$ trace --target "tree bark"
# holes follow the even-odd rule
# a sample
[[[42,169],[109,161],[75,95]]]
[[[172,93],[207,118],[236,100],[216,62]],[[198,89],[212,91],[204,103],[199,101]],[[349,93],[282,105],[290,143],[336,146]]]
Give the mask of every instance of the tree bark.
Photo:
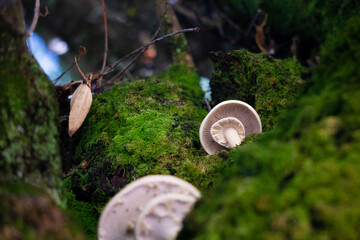
[[[26,31],[24,22],[22,2],[14,0],[9,6],[0,8],[0,84],[1,88],[0,101],[0,183],[16,180],[20,180],[45,189],[49,192],[55,200],[59,200],[58,194],[61,190],[61,161],[59,156],[58,137],[58,106],[55,93],[55,88],[43,72],[36,61],[30,54],[26,45]]]

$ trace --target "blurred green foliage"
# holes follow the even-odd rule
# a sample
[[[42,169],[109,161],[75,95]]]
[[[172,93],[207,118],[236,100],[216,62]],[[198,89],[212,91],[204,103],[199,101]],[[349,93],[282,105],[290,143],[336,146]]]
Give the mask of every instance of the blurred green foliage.
[[[223,182],[214,187],[210,193],[204,196],[202,201],[187,220],[181,239],[279,239],[360,239],[360,213],[360,106],[358,98],[360,94],[360,69],[357,65],[360,61],[360,16],[351,18],[343,28],[330,35],[321,49],[321,60],[312,77],[304,89],[281,118],[274,130],[261,135],[257,141],[231,151],[228,160],[235,164],[223,172]]]
[[[269,0],[222,0],[222,2],[229,5],[236,12],[236,16],[240,18],[245,25],[249,24],[249,17],[254,17],[258,8],[269,14],[268,24],[271,28],[272,34],[284,39],[291,39],[295,36],[300,37],[303,45],[306,45],[306,51],[313,50],[317,52],[320,45],[325,41],[327,34],[332,32],[335,27],[342,27],[346,21],[352,16],[360,13],[360,2],[356,0]]]

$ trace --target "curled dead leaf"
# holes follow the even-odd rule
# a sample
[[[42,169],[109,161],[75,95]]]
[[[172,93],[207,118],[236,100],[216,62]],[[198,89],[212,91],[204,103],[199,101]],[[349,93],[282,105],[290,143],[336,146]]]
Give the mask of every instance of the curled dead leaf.
[[[79,86],[74,93],[72,98],[70,102],[70,106],[69,125],[68,132],[69,136],[73,136],[80,127],[84,121],[90,109],[92,102],[92,95],[90,87],[85,84],[84,84],[79,85]]]

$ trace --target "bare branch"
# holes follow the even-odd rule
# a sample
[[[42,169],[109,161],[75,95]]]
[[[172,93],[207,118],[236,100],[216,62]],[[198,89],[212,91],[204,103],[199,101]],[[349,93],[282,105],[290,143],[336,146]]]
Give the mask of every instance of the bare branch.
[[[127,70],[140,56],[144,54],[145,50],[146,52],[149,46],[147,47],[142,49],[128,65],[118,73],[111,79],[107,82],[110,82],[108,83],[115,82],[117,78]],[[168,1],[165,1],[165,5],[164,12],[161,19],[160,23],[157,29],[150,40],[150,42],[154,40],[160,31],[162,26],[165,19],[166,13],[168,9]]]
[[[183,29],[169,34],[153,40],[149,42],[143,46],[135,50],[121,59],[117,61],[114,65],[115,66],[110,67],[109,70],[105,70],[104,75],[112,71],[114,68],[120,64],[120,62],[136,53],[139,53],[123,70],[118,73],[111,79],[101,86],[101,88],[113,83],[120,75],[130,67],[133,63],[143,52],[139,52],[142,51],[146,51],[147,48],[151,45],[157,42],[174,35],[181,33],[188,32],[192,32],[196,31],[196,32],[200,31],[200,27],[197,27],[193,28]],[[93,91],[96,92],[100,91],[100,87],[98,87]],[[124,82],[125,80],[121,81]]]
[[[36,27],[38,21],[40,10],[40,0],[36,0],[34,12],[34,15],[32,23],[30,28],[28,32],[27,31],[27,36],[31,36]]]
[[[64,74],[68,72],[75,64],[75,62],[73,62],[72,65],[69,66],[59,77],[55,79],[53,83],[55,84],[62,78]]]
[[[178,34],[188,32],[199,32],[200,30],[199,26],[194,28],[190,28],[184,29],[168,34],[164,36],[151,41],[128,54],[119,60],[114,63],[114,64],[104,71],[104,75],[109,73],[110,72],[115,68],[124,60],[144,49],[155,43],[164,39],[172,36]]]
[[[74,65],[75,67],[75,60],[72,64],[72,65],[69,66],[59,77],[55,79],[53,83],[55,84],[61,79],[63,75],[69,71]],[[79,62],[82,56],[84,56],[86,53],[86,48],[84,46],[80,46],[79,48],[79,52],[78,56],[79,56],[77,60]]]

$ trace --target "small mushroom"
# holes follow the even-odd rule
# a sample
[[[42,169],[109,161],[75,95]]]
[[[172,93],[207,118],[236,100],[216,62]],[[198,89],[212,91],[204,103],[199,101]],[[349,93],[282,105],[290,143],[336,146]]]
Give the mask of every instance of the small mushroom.
[[[140,215],[138,219],[136,224],[135,231],[136,240],[173,240],[177,238],[178,233],[182,228],[182,222],[185,217],[191,210],[197,199],[192,196],[182,194],[174,193],[170,193],[168,194],[164,194],[152,199],[147,205]]]
[[[262,127],[260,118],[255,109],[248,104],[244,102],[236,100],[229,100],[221,103],[214,107],[204,119],[200,127],[200,141],[207,153],[211,155],[222,149],[230,149],[240,145],[244,138],[249,135],[255,133],[262,133]]]
[[[143,211],[151,200],[165,194],[175,193],[190,197],[194,199],[198,199],[201,197],[201,193],[191,184],[183,180],[173,176],[163,175],[151,175],[139,179],[129,184],[111,199],[104,209],[100,217],[98,228],[98,240],[113,240],[118,239],[135,240],[135,229],[139,216]]]

